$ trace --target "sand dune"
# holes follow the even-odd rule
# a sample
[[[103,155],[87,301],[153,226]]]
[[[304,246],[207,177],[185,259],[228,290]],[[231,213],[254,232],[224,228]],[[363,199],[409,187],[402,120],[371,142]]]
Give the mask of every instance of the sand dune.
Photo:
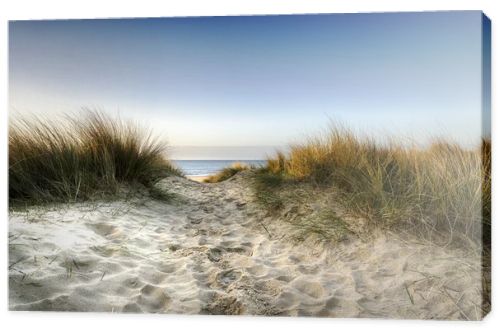
[[[154,200],[146,196],[111,202],[76,204],[48,209],[31,209],[25,212],[11,212],[9,227],[9,246],[10,310],[19,310],[185,313],[194,314],[236,314],[302,316],[419,318],[428,319],[481,319],[481,275],[478,258],[457,250],[449,250],[381,233],[368,241],[351,240],[332,246],[292,243],[287,238],[291,227],[284,221],[268,217],[251,199],[251,193],[239,175],[220,184],[203,184],[177,177],[163,179],[158,186],[177,195],[171,203]]]

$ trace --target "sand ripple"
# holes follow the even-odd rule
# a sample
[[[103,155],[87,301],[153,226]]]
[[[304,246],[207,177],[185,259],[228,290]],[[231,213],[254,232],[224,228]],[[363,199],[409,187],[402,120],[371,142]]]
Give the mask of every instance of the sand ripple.
[[[380,235],[369,241],[347,241],[332,248],[310,245],[295,245],[286,240],[287,224],[268,217],[252,203],[248,189],[237,179],[217,184],[205,185],[172,176],[159,184],[182,198],[181,203],[167,204],[149,199],[93,204],[79,204],[53,209],[32,209],[28,212],[11,214],[9,228],[9,247],[10,309],[17,310],[85,311],[209,314],[239,314],[300,316],[480,319],[481,294],[479,260],[456,251],[400,240],[394,236]]]

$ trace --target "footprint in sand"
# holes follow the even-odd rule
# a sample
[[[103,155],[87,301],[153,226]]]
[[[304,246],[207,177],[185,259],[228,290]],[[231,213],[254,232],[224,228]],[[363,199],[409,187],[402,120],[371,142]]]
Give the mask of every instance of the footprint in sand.
[[[267,314],[345,317],[372,316],[387,316],[449,319],[480,318],[474,307],[482,302],[480,275],[482,269],[475,266],[475,259],[464,257],[461,253],[419,244],[403,244],[395,238],[375,237],[378,243],[357,241],[336,244],[334,249],[321,249],[325,254],[318,257],[315,244],[312,248],[290,244],[286,238],[270,238],[266,226],[276,235],[288,235],[290,226],[266,217],[245,195],[246,188],[233,188],[237,183],[201,186],[181,178],[167,178],[160,184],[170,191],[177,182],[179,191],[187,200],[181,204],[147,202],[147,206],[131,204],[131,210],[118,216],[108,207],[87,209],[93,213],[84,219],[73,218],[81,216],[81,206],[71,206],[73,212],[50,212],[51,222],[31,224],[24,214],[12,213],[9,223],[11,258],[9,272],[10,295],[9,308],[13,310],[94,311],[229,314]],[[445,286],[452,299],[442,295],[441,286]],[[68,247],[67,236],[77,237]],[[68,267],[72,276],[69,280],[64,273]],[[455,299],[463,309],[456,312]],[[32,272],[33,276],[24,278],[23,272]]]
[[[92,224],[88,223],[84,224],[97,234],[101,236],[106,237],[119,234],[119,230],[114,226],[104,223],[96,223]]]
[[[236,297],[223,295],[218,293],[215,293],[210,302],[203,308],[202,313],[216,315],[238,315],[243,313],[244,309],[243,305]]]
[[[203,221],[203,217],[198,217],[188,216],[188,219],[191,224],[195,224],[195,225],[199,224]]]
[[[130,303],[124,306],[122,310],[122,312],[127,313],[144,313],[138,304],[134,302],[135,303]]]
[[[204,207],[203,210],[204,212],[210,214],[214,212],[215,211],[214,207]]]
[[[208,259],[213,262],[218,262],[221,260],[222,256],[222,250],[218,248],[211,248],[207,254]]]
[[[323,287],[320,283],[306,280],[304,279],[298,279],[291,283],[293,287],[302,293],[307,295],[310,297],[317,299],[323,297],[325,293],[325,291]]]
[[[170,303],[171,299],[166,293],[163,288],[158,287],[153,285],[147,284],[140,291],[140,295],[137,300],[138,304],[143,306],[143,308],[149,312],[156,312],[165,311]]]
[[[241,271],[233,269],[229,269],[218,273],[216,279],[216,284],[217,282],[219,286],[226,287],[228,286],[234,282],[240,279],[242,275]]]

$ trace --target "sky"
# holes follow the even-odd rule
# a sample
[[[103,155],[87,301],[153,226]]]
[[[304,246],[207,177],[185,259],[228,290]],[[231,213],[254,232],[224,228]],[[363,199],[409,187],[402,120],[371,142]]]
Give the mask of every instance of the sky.
[[[188,156],[196,157],[198,147],[222,147],[224,153],[216,158],[262,158],[264,154],[324,130],[332,122],[340,123],[360,133],[383,137],[388,134],[424,143],[437,136],[451,139],[465,145],[476,144],[484,127],[481,116],[482,94],[482,15],[480,11],[454,12],[215,17],[32,21],[10,21],[9,26],[9,109],[11,114],[33,114],[50,117],[59,113],[76,113],[83,107],[98,108],[148,126],[166,139],[184,159]],[[238,156],[244,146],[249,153]]]

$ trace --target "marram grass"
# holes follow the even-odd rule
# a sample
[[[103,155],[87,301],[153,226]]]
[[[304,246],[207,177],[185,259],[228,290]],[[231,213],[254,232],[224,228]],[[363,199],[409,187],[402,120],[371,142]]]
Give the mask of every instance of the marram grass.
[[[98,195],[116,193],[120,184],[141,184],[149,187],[162,177],[173,174],[180,175],[179,171],[172,166],[165,156],[166,144],[151,136],[150,132],[146,131],[131,123],[112,118],[101,112],[85,110],[80,117],[69,117],[50,121],[35,118],[29,119],[12,119],[9,124],[9,204],[24,203],[37,204],[58,201],[72,201],[85,200]]]
[[[438,141],[426,148],[410,147],[395,144],[381,145],[370,139],[360,138],[344,128],[333,127],[326,135],[308,140],[305,144],[291,146],[288,154],[278,153],[275,157],[268,159],[267,166],[256,174],[257,199],[275,209],[280,207],[279,196],[273,196],[273,190],[287,183],[306,183],[314,186],[323,193],[331,192],[348,213],[367,219],[373,226],[385,228],[399,226],[428,239],[437,239],[447,244],[453,241],[479,243],[483,240],[490,223],[491,181],[491,154],[490,141],[486,140],[476,149],[466,149],[456,144]]]
[[[236,162],[237,163],[234,163],[230,166],[222,169],[221,171],[216,174],[210,176],[205,179],[204,182],[209,183],[215,183],[224,181],[230,178],[240,172],[245,170],[249,170],[250,168],[248,165]]]

